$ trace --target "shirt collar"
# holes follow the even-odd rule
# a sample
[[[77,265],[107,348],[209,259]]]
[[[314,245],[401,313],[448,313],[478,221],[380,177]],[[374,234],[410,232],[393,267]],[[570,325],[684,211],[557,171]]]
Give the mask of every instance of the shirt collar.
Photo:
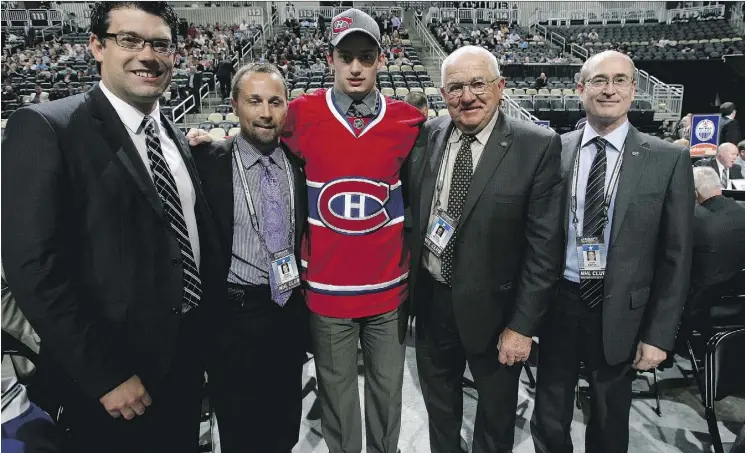
[[[490,121],[475,137],[479,144],[485,146],[494,128],[500,113],[498,108]],[[449,143],[456,143],[460,141],[462,133],[457,127],[454,128],[449,140]]]
[[[140,129],[145,115],[141,112],[115,95],[104,85],[103,81],[99,81],[99,86],[106,97],[112,105],[125,127],[133,133],[138,134],[142,132]],[[153,110],[149,115],[154,119],[159,131],[162,130],[162,127],[160,115],[159,102],[156,102]]]
[[[725,168],[724,166],[715,156],[714,159],[717,165],[720,176],[723,173],[721,172],[725,170]]]
[[[354,101],[350,96],[335,87],[332,87],[333,93],[334,101],[341,111],[341,113],[346,114]],[[370,110],[374,114],[376,114],[378,109],[378,89],[374,89],[363,98],[362,101]]]
[[[603,137],[616,151],[620,152],[623,148],[630,126],[628,119],[619,127],[610,133]],[[590,124],[589,122],[585,122],[584,130],[581,142],[581,148],[587,146],[590,141],[599,135]]]
[[[260,157],[263,155],[254,145],[244,138],[242,134],[238,134],[236,141],[244,168],[248,169],[259,161]],[[285,169],[284,165],[284,161],[281,156],[282,150],[278,145],[269,156],[272,161],[283,170]]]

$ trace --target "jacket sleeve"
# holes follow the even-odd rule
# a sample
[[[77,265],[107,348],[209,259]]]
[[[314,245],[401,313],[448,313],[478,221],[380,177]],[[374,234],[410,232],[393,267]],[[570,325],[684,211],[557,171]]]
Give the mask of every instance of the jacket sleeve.
[[[98,399],[135,374],[126,369],[125,361],[117,351],[117,338],[113,338],[103,320],[95,318],[84,310],[83,304],[95,304],[82,293],[80,282],[76,281],[70,270],[76,266],[70,254],[77,246],[75,238],[79,224],[69,217],[72,211],[72,197],[81,195],[73,193],[70,175],[66,168],[65,157],[59,145],[61,139],[44,115],[31,108],[17,110],[10,118],[3,143],[2,164],[2,258],[8,284],[19,306],[41,338],[42,346],[89,397]]]

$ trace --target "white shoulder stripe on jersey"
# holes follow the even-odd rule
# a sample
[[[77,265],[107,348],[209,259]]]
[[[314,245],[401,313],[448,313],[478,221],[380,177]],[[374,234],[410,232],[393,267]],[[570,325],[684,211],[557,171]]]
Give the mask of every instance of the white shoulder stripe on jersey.
[[[366,291],[382,289],[398,284],[408,277],[409,272],[407,272],[402,275],[392,280],[385,282],[376,284],[364,285],[352,285],[346,286],[325,284],[307,280],[306,283],[312,288],[320,290],[339,292],[349,292]]]

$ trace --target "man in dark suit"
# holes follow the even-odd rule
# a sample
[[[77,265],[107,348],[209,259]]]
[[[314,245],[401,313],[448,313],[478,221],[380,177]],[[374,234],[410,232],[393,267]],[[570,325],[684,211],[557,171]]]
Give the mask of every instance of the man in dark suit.
[[[200,89],[202,85],[203,67],[200,63],[192,66],[188,81],[188,86],[191,94],[194,98],[194,107],[189,113],[200,113],[201,109],[201,98]]]
[[[743,138],[738,121],[736,119],[736,113],[737,113],[735,104],[731,102],[725,102],[720,107],[720,113],[722,117],[720,128],[720,137],[719,144],[727,142],[737,145]]]
[[[693,256],[689,300],[693,299],[705,289],[728,281],[745,268],[745,209],[734,200],[723,196],[719,177],[708,167],[698,167],[693,169],[697,204],[694,213],[694,235]]]
[[[584,362],[591,389],[593,403],[585,439],[585,452],[621,453],[627,451],[631,387],[635,370],[649,370],[663,361],[673,345],[685,299],[690,275],[694,197],[689,153],[682,148],[641,133],[628,123],[627,114],[635,94],[634,65],[630,58],[616,51],[606,51],[593,56],[583,65],[579,86],[580,97],[587,113],[585,128],[562,135],[562,171],[566,182],[562,233],[566,239],[563,277],[558,284],[558,291],[539,333],[540,342],[536,404],[530,429],[538,453],[561,453],[573,451],[570,432],[574,408],[574,396],[580,361]],[[584,251],[592,248],[605,268],[590,267],[583,258]]]
[[[237,137],[200,146],[211,149],[195,149],[194,153],[206,196],[216,218],[222,249],[219,271],[225,289],[215,305],[216,316],[220,322],[215,345],[208,360],[211,398],[216,411],[220,432],[220,446],[224,453],[242,452],[289,453],[298,440],[302,405],[302,369],[307,348],[308,312],[299,287],[281,290],[280,284],[289,280],[299,286],[298,276],[301,236],[307,213],[306,183],[301,160],[280,145],[278,139],[287,115],[287,89],[279,69],[269,64],[249,64],[238,71],[234,80],[232,105],[241,125],[241,134]],[[281,250],[294,251],[295,266],[286,260],[276,264],[272,254]],[[278,218],[282,226],[276,231],[270,230]],[[269,184],[273,178],[279,186]]]
[[[222,98],[225,99],[230,97],[231,79],[235,71],[232,61],[225,56],[217,66],[216,75],[217,81],[220,83]]]
[[[742,169],[737,165],[735,165],[738,155],[738,150],[737,145],[728,142],[724,142],[718,147],[716,156],[700,160],[693,165],[697,167],[703,166],[712,168],[717,174],[720,179],[720,184],[723,189],[733,189],[732,180],[743,179]]]
[[[60,372],[55,391],[63,400],[65,425],[70,428],[75,452],[197,452],[208,325],[208,308],[215,282],[211,271],[219,261],[212,222],[185,136],[161,113],[157,101],[170,82],[174,62],[177,16],[166,2],[100,2],[92,9],[90,47],[103,75],[99,86],[85,94],[17,110],[8,122],[3,142],[2,165],[2,259],[9,285],[19,305],[41,339],[40,367],[52,367]]]
[[[559,136],[550,130],[510,118],[498,108],[504,86],[495,57],[485,49],[467,45],[451,54],[445,61],[443,94],[447,101],[450,116],[431,120],[424,125],[412,155],[409,194],[412,224],[410,290],[409,305],[404,307],[416,320],[416,344],[418,371],[429,418],[430,449],[435,453],[460,452],[462,401],[461,379],[468,362],[479,396],[472,451],[476,453],[512,452],[521,363],[527,359],[538,322],[548,307],[562,263],[560,145]],[[439,217],[455,227],[455,232],[442,251],[430,245],[435,239]],[[402,315],[400,327],[403,333],[408,317]]]

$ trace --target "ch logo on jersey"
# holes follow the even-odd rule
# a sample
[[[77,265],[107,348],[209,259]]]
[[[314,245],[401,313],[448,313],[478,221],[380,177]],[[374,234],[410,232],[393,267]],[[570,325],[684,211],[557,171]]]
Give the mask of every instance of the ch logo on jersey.
[[[353,23],[353,19],[348,17],[341,17],[332,23],[332,33],[337,34],[351,27],[352,23]]]
[[[317,206],[319,218],[326,226],[342,234],[361,235],[375,231],[386,225],[390,220],[390,216],[384,207],[390,197],[390,187],[387,183],[357,178],[335,180],[325,185],[321,190],[318,197]]]

